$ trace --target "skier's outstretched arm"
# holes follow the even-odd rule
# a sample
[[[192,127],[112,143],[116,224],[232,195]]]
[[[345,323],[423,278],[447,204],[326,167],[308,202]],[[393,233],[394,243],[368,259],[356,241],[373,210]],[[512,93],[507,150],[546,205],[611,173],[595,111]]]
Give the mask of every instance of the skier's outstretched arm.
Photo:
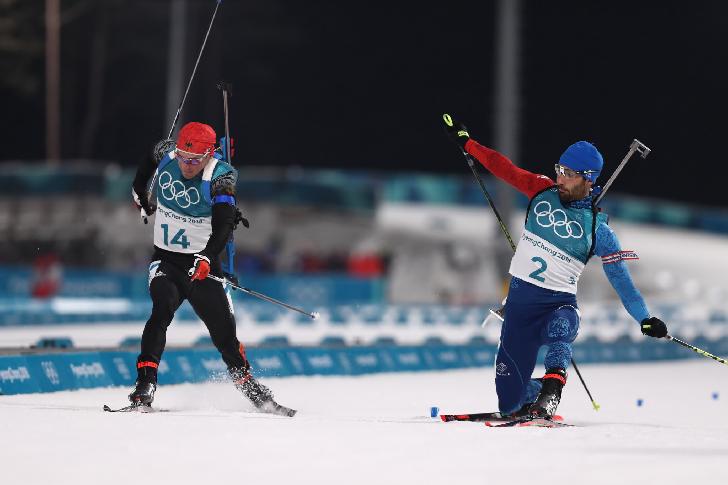
[[[662,338],[668,333],[665,323],[655,317],[651,317],[641,293],[634,284],[627,266],[626,262],[630,260],[638,260],[636,252],[622,250],[615,233],[607,224],[602,223],[597,227],[596,236],[595,255],[602,257],[603,269],[610,283],[617,293],[627,311],[640,325],[643,334],[653,337]]]
[[[451,119],[452,125],[446,124],[445,129],[452,140],[460,146],[462,150],[475,158],[494,175],[520,191],[530,199],[538,193],[547,188],[552,186],[556,183],[545,175],[536,174],[518,167],[505,156],[493,149],[486,147],[471,139],[465,126],[457,121]]]

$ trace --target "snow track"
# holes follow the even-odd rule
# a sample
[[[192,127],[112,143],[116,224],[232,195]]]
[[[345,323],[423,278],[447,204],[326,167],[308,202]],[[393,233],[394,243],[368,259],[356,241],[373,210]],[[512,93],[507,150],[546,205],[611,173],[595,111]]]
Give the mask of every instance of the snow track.
[[[492,370],[473,370],[350,377],[302,377],[264,380],[273,390],[280,403],[300,410],[295,418],[257,414],[229,384],[218,383],[160,386],[154,404],[170,412],[150,414],[102,412],[102,405],[123,406],[129,389],[116,388],[0,397],[0,474],[6,484],[213,484],[217,483],[314,484],[633,484],[728,483],[728,369],[710,360],[651,364],[583,366],[582,372],[602,410],[595,412],[575,375],[569,380],[559,412],[578,427],[557,429],[529,428],[493,429],[478,423],[445,423],[428,417],[430,406],[439,406],[442,412],[473,412],[497,409]]]

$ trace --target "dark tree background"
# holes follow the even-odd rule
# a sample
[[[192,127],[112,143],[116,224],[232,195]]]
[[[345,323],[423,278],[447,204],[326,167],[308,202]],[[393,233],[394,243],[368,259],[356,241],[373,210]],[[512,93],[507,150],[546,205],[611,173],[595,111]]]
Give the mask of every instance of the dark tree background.
[[[495,1],[472,1],[428,3],[400,0],[364,2],[273,0],[224,1],[180,121],[204,120],[223,130],[221,97],[214,85],[224,77],[235,84],[230,126],[237,141],[237,163],[463,173],[463,161],[443,135],[439,117],[445,110],[466,121],[473,136],[488,145],[494,130],[494,66]],[[647,161],[635,159],[615,186],[614,191],[711,205],[728,206],[721,183],[726,170],[721,138],[726,107],[723,91],[728,82],[725,54],[728,50],[728,3],[708,1],[587,2],[572,0],[548,2],[523,0],[521,70],[522,116],[519,165],[545,173],[567,145],[582,138],[598,144],[611,168],[620,161],[635,136],[654,149]],[[62,0],[62,157],[88,158],[132,164],[169,130],[166,108],[169,0]],[[44,156],[44,1],[8,0],[0,4],[0,79],[2,160],[41,160]],[[214,0],[189,0],[186,33],[184,86],[190,73],[215,4]]]

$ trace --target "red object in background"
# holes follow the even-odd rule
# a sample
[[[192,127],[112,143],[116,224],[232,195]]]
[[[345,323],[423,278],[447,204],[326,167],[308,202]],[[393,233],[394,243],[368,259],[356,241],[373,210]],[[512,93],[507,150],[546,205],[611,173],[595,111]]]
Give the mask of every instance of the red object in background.
[[[375,254],[359,254],[350,256],[348,263],[348,271],[350,275],[360,277],[378,277],[383,275],[384,271],[384,265],[381,257]]]
[[[234,158],[235,154],[235,144],[234,139],[232,136],[230,139],[230,157],[231,159]],[[228,163],[231,163],[231,161],[228,161]]]
[[[302,272],[307,273],[316,273],[324,271],[326,268],[325,262],[318,255],[311,252],[304,252],[300,257],[300,263]]]
[[[61,284],[62,276],[62,268],[60,262],[55,254],[49,254],[37,257],[33,265],[34,274],[31,289],[31,295],[36,298],[48,298],[57,294]]]

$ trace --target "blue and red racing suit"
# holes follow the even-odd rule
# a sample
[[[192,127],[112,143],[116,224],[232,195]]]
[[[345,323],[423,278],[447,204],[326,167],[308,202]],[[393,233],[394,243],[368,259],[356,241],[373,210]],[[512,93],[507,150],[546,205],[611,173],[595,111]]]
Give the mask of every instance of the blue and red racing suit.
[[[499,410],[503,413],[512,413],[535,400],[540,390],[540,381],[531,378],[539,350],[544,344],[547,348],[544,365],[546,369],[558,368],[567,369],[572,355],[572,343],[577,335],[580,316],[576,299],[578,280],[590,257],[594,254],[601,257],[605,274],[628,312],[638,323],[650,316],[642,296],[633,283],[626,264],[627,260],[638,259],[634,251],[623,251],[615,234],[608,224],[608,216],[592,209],[592,196],[577,201],[561,203],[555,181],[546,176],[533,173],[515,166],[507,157],[470,139],[465,146],[466,151],[476,158],[489,171],[527,196],[529,200],[524,230],[510,265],[511,281],[505,307],[505,315],[496,362],[496,389],[499,401]]]

